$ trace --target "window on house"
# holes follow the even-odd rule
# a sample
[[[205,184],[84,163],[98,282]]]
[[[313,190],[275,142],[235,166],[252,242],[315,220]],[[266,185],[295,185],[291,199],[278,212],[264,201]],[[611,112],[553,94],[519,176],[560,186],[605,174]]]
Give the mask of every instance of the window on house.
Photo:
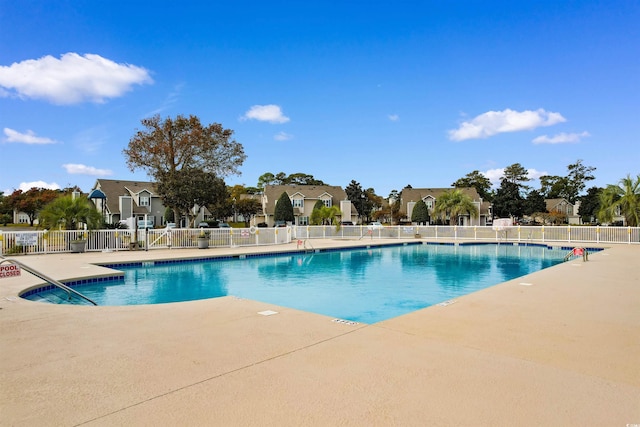
[[[303,226],[309,225],[309,217],[307,216],[299,216],[298,219],[298,225]]]
[[[139,201],[139,205],[142,206],[149,206],[150,204],[150,198],[147,196],[140,196]]]
[[[433,200],[431,199],[429,199],[425,201],[425,203],[426,207],[430,210],[433,209]]]
[[[304,199],[296,199],[292,200],[292,205],[295,209],[295,207],[302,208],[304,207]]]
[[[323,200],[324,205],[327,207],[331,207],[332,205],[332,200],[330,199],[327,199]]]

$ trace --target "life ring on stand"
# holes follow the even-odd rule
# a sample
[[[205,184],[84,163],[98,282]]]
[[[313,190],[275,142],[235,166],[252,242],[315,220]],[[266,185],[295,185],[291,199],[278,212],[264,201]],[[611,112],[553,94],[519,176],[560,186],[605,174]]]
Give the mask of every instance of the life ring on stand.
[[[257,230],[258,229],[254,226],[251,226],[249,230],[249,231],[251,234],[255,234]]]

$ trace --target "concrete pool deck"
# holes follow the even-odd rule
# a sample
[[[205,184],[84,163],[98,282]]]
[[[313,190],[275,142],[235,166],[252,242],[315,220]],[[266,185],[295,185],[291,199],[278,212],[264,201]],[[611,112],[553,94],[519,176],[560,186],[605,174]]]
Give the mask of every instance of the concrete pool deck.
[[[332,318],[260,302],[229,297],[163,305],[111,307],[52,305],[16,298],[20,291],[43,282],[24,271],[21,277],[0,279],[0,426],[54,425],[120,425],[323,426],[327,425],[408,426],[623,426],[640,422],[640,245],[607,245],[609,249],[590,255],[588,263],[577,259],[464,296],[447,306],[434,306],[372,325],[335,322]],[[96,263],[235,254],[296,249],[295,243],[276,247],[170,250],[21,256],[16,259],[60,281],[104,273]],[[386,241],[313,240],[314,248],[391,243]],[[268,317],[257,313],[269,309],[279,313]]]

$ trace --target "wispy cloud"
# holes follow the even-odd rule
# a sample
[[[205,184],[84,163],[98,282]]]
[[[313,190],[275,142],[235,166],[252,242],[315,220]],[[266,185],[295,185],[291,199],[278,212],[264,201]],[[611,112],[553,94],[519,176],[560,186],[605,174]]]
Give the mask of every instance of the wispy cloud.
[[[278,141],[284,141],[289,140],[293,138],[293,135],[288,134],[284,132],[280,132],[275,135],[274,134],[274,139]]]
[[[172,91],[168,93],[164,100],[162,102],[159,107],[147,113],[145,113],[143,117],[150,117],[159,114],[168,109],[175,104],[178,100],[181,94],[184,87],[185,87],[185,83],[182,82],[175,85]]]
[[[69,174],[87,175],[94,176],[109,176],[113,174],[112,170],[106,169],[99,169],[91,166],[87,166],[82,164],[65,164],[61,166],[63,166]]]
[[[37,59],[27,60],[7,66],[0,66],[0,87],[4,89],[0,91],[0,96],[17,96],[21,98],[43,99],[55,104],[74,104],[88,101],[99,103],[105,102],[106,99],[119,97],[131,90],[133,85],[149,84],[153,82],[147,69],[133,65],[118,63],[94,54],[80,55],[76,53],[65,53],[58,59],[50,55]]]
[[[399,119],[399,115],[395,114],[392,114],[387,116],[390,121],[398,121]]]
[[[535,144],[553,144],[572,143],[576,143],[580,142],[582,138],[591,136],[587,131],[580,133],[560,133],[555,135],[551,137],[544,135],[535,138],[531,141]]]
[[[267,105],[255,105],[250,108],[241,118],[241,120],[252,120],[265,121],[271,123],[285,123],[290,121],[290,118],[285,116],[282,112],[280,106],[272,104]]]
[[[461,141],[469,139],[477,139],[486,138],[501,133],[529,130],[545,126],[550,126],[567,120],[559,113],[545,111],[544,109],[519,111],[515,111],[510,109],[506,109],[502,111],[490,111],[477,116],[471,120],[463,122],[458,129],[449,130],[449,139],[455,141]]]
[[[26,133],[21,133],[15,130],[8,128],[4,128],[4,133],[6,137],[5,141],[7,142],[29,144],[54,144],[58,142],[50,138],[37,136],[33,131],[27,129]]]
[[[488,178],[494,187],[500,186],[500,181],[504,176],[505,168],[498,168],[494,169],[490,169],[481,173]],[[539,171],[535,169],[531,168],[532,169],[527,169],[527,175],[529,179],[536,180],[543,176],[549,174],[546,172]]]

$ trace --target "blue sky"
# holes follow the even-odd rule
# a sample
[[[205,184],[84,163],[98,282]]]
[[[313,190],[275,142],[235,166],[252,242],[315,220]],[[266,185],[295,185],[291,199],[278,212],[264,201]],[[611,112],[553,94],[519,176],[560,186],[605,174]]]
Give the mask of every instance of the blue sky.
[[[195,114],[205,123],[217,122],[232,130],[248,156],[238,176],[225,177],[226,183],[253,186],[264,172],[307,173],[331,185],[347,186],[352,179],[386,197],[391,190],[412,187],[446,187],[475,169],[497,182],[504,167],[520,162],[534,179],[545,174],[566,176],[567,166],[582,158],[584,165],[596,167],[594,185],[603,186],[640,173],[640,4],[636,1],[420,1],[192,2],[0,0],[0,189],[7,194],[17,188],[78,186],[88,192],[98,178],[148,180],[143,171],[129,172],[122,151],[144,118],[159,113],[162,117]]]

